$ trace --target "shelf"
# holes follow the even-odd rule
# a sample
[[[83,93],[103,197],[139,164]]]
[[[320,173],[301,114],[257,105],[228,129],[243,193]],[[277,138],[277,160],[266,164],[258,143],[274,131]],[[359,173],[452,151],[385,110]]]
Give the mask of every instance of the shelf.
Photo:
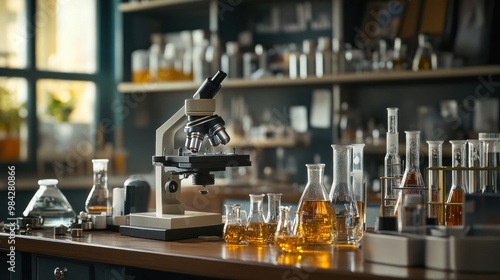
[[[174,7],[186,4],[199,3],[208,3],[208,0],[154,0],[156,1],[138,2],[140,1],[134,2],[126,2],[119,4],[118,8],[120,12],[125,12],[123,13],[132,12],[138,12],[147,11],[156,12],[160,8]]]
[[[485,66],[476,66],[448,69],[441,69],[433,71],[425,71],[417,72],[409,71],[387,72],[357,73],[348,73],[323,77],[322,78],[312,77],[305,79],[275,78],[268,78],[256,80],[242,79],[229,79],[223,82],[223,89],[253,88],[264,87],[280,87],[289,86],[312,85],[351,84],[374,82],[411,81],[439,79],[452,79],[485,75],[500,75],[500,65],[487,65]],[[124,93],[146,92],[150,93],[157,92],[167,92],[190,91],[197,90],[200,84],[190,81],[181,81],[177,82],[169,82],[140,84],[128,82],[123,82],[118,85],[118,91]]]

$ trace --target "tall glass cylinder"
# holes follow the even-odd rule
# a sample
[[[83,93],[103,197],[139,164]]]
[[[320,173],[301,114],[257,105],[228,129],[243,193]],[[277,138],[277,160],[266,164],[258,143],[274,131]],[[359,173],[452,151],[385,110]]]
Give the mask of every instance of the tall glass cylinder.
[[[500,154],[499,156],[500,151],[498,145],[500,140],[496,139],[483,137],[482,144],[483,142],[483,150],[482,167],[489,168],[494,168],[499,166]],[[484,171],[483,170],[482,183],[482,193],[493,193],[498,192],[499,177],[498,170],[489,169]]]
[[[282,194],[280,193],[267,193],[268,199],[268,211],[267,216],[265,220],[267,228],[268,240],[269,243],[273,243],[276,230],[279,218],[279,211],[281,204],[281,200]]]
[[[306,164],[308,177],[308,181],[299,201],[298,208],[298,213],[303,213],[302,218],[299,222],[297,231],[304,235],[304,242],[307,244],[332,244],[337,234],[337,226],[335,216],[335,212],[332,203],[328,200],[328,196],[324,184],[324,164]]]
[[[386,136],[386,154],[384,160],[384,176],[387,178],[385,182],[385,192],[384,203],[388,208],[393,207],[398,194],[397,189],[399,187],[401,176],[401,159],[398,153],[399,149],[398,118],[398,108],[387,108],[388,120],[388,124]],[[394,214],[394,210],[386,213],[382,213],[386,216]]]
[[[428,199],[429,203],[427,211],[428,218],[438,218],[438,225],[445,225],[442,206],[442,199],[440,195],[441,187],[440,185],[441,179],[439,175],[442,174],[439,170],[429,170],[428,177]],[[428,167],[442,167],[442,145],[444,141],[440,140],[434,141],[427,141],[428,147]]]
[[[112,211],[111,203],[109,195],[108,182],[108,174],[107,170],[109,159],[92,159],[93,167],[93,186],[88,196],[86,201],[85,206],[87,213],[91,214],[95,214],[99,215],[106,212],[106,215],[111,215],[111,209]]]
[[[463,205],[465,193],[465,174],[466,174],[464,170],[452,170],[452,183],[450,191],[447,198],[446,207],[446,226],[459,226],[463,225],[463,221],[462,217],[463,213]],[[452,167],[459,168],[466,167],[466,140],[452,140],[448,141],[452,144]]]
[[[363,235],[366,228],[366,186],[364,180],[363,155],[363,151],[365,144],[352,144],[353,151],[352,158],[352,181],[353,199],[356,203],[358,212],[359,220],[359,225],[357,231],[356,243],[360,241]]]
[[[337,224],[338,233],[337,237],[336,244],[345,244],[349,243],[346,225],[346,218],[353,206],[356,208],[353,198],[352,187],[350,173],[351,173],[352,145],[332,145],[333,151],[333,181],[329,196],[334,208]]]
[[[483,154],[482,152],[483,148],[482,144],[480,140],[472,139],[467,140],[468,148],[468,167],[473,168],[477,168],[481,167]],[[467,189],[468,193],[480,193],[482,189],[481,185],[480,174],[480,170],[474,170],[472,169],[468,171],[468,180]]]
[[[250,211],[247,222],[246,226],[245,237],[249,244],[259,245],[263,245],[267,244],[267,239],[268,235],[263,214],[263,202],[264,194],[249,194],[250,200]]]
[[[403,201],[403,197],[407,194],[419,194],[422,199],[422,205],[426,206],[426,199],[425,190],[426,190],[424,181],[419,167],[420,163],[420,131],[405,131],[406,137],[406,164],[405,171],[402,178],[400,183],[398,196],[394,210],[396,215],[399,207],[401,206]]]

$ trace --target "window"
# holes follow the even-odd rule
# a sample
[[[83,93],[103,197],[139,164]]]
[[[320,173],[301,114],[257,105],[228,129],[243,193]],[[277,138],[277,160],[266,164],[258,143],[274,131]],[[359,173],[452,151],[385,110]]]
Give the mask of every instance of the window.
[[[101,24],[108,27],[112,24],[115,3],[111,1],[86,0],[82,1],[54,0],[0,0],[0,164],[14,164],[27,166],[32,171],[37,170],[39,174],[53,173],[55,165],[64,165],[67,160],[68,150],[84,147],[85,156],[92,157],[94,153],[96,121],[103,106],[110,102],[109,89],[112,82],[111,73],[103,73],[102,69],[110,69],[111,61],[99,59],[102,53],[108,53],[112,46],[100,45],[100,38],[111,37],[111,27],[97,28]],[[108,97],[99,96],[98,92],[107,90]],[[65,175],[79,175],[66,173]]]

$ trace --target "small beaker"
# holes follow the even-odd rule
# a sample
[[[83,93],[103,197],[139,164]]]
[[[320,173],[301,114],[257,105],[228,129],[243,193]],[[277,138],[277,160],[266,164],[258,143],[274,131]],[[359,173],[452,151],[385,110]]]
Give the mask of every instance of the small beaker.
[[[224,241],[228,244],[241,244],[244,242],[246,222],[246,212],[243,210],[241,210],[241,204],[225,204],[226,210],[226,220],[224,225],[223,234]]]
[[[93,167],[93,186],[87,198],[85,205],[86,210],[88,214],[95,214],[99,215],[102,213],[106,213],[106,215],[111,215],[112,208],[110,199],[109,195],[108,182],[108,174],[107,170],[109,159],[92,159]]]
[[[298,227],[293,227],[292,223],[290,219],[290,214],[291,206],[279,206],[279,220],[275,236],[275,244],[279,246],[280,250],[289,253],[298,253],[303,252],[304,239],[300,231],[297,231]],[[296,224],[301,221],[297,220]]]
[[[265,220],[267,228],[268,238],[267,236],[268,242],[269,243],[273,243],[274,241],[275,234],[278,223],[280,213],[281,199],[282,194],[280,193],[267,193],[268,199],[268,211],[267,216]]]
[[[249,194],[250,200],[250,211],[246,225],[245,236],[246,239],[249,244],[258,245],[266,245],[268,236],[267,232],[267,228],[263,214],[263,200],[264,194]]]

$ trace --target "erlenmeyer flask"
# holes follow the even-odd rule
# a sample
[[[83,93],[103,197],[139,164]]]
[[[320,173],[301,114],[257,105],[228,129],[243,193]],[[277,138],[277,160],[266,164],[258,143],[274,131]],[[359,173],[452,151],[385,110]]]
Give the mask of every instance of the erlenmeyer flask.
[[[465,193],[465,170],[452,170],[452,185],[447,199],[446,212],[446,226],[459,226],[463,225],[463,205]],[[466,140],[451,140],[449,141],[452,145],[452,167],[466,167]]]
[[[109,191],[107,182],[108,178],[107,167],[109,159],[92,159],[93,167],[93,186],[88,196],[86,201],[85,206],[87,213],[91,214],[95,214],[99,215],[106,212],[106,215],[111,215],[111,203],[109,197]]]
[[[246,219],[241,218],[241,204],[225,204],[226,212],[226,220],[224,226],[223,233],[223,237],[226,243],[231,244],[241,244],[244,238],[245,232],[245,223],[242,221]]]
[[[26,217],[43,217],[43,227],[57,226],[64,224],[69,224],[76,215],[72,207],[66,198],[57,187],[58,181],[57,179],[44,179],[38,181],[39,188],[22,214]]]
[[[428,199],[429,203],[428,210],[427,214],[429,218],[437,218],[439,225],[445,225],[442,204],[442,199],[440,196],[440,185],[439,170],[429,170],[428,179]],[[427,141],[428,145],[428,167],[442,167],[442,145],[444,141],[440,140],[436,140],[434,141]]]
[[[421,173],[419,168],[420,144],[420,131],[405,131],[406,137],[406,164],[405,171],[403,175],[399,189],[400,189],[394,210],[396,217],[398,209],[402,204],[404,195],[412,193],[415,194],[420,194],[422,199],[422,205],[426,206],[425,184]]]
[[[268,235],[263,214],[263,200],[264,194],[249,194],[250,200],[250,211],[247,222],[246,226],[245,237],[249,244],[258,245],[263,245],[267,244],[267,239]]]
[[[275,236],[275,244],[279,246],[280,250],[289,253],[298,253],[303,251],[302,247],[304,242],[303,237],[300,232],[294,232],[290,218],[290,212],[291,206],[279,206],[279,219]]]
[[[329,200],[323,182],[325,164],[306,164],[308,177],[308,181],[303,192],[298,205],[298,213],[303,212],[302,220],[298,222],[297,232],[302,232],[304,236],[304,240],[306,244],[332,244],[337,235],[337,228],[334,209],[332,204]]]
[[[268,211],[267,216],[265,220],[267,228],[268,238],[267,236],[268,242],[269,243],[273,243],[280,213],[281,199],[282,194],[280,193],[267,193],[268,199]]]
[[[331,145],[333,149],[333,181],[329,196],[334,208],[338,233],[335,243],[340,244],[346,244],[350,242],[347,234],[346,221],[346,217],[349,215],[351,219],[354,212],[354,216],[358,213],[356,204],[353,199],[352,186],[350,173],[351,169],[352,149],[352,145]]]

